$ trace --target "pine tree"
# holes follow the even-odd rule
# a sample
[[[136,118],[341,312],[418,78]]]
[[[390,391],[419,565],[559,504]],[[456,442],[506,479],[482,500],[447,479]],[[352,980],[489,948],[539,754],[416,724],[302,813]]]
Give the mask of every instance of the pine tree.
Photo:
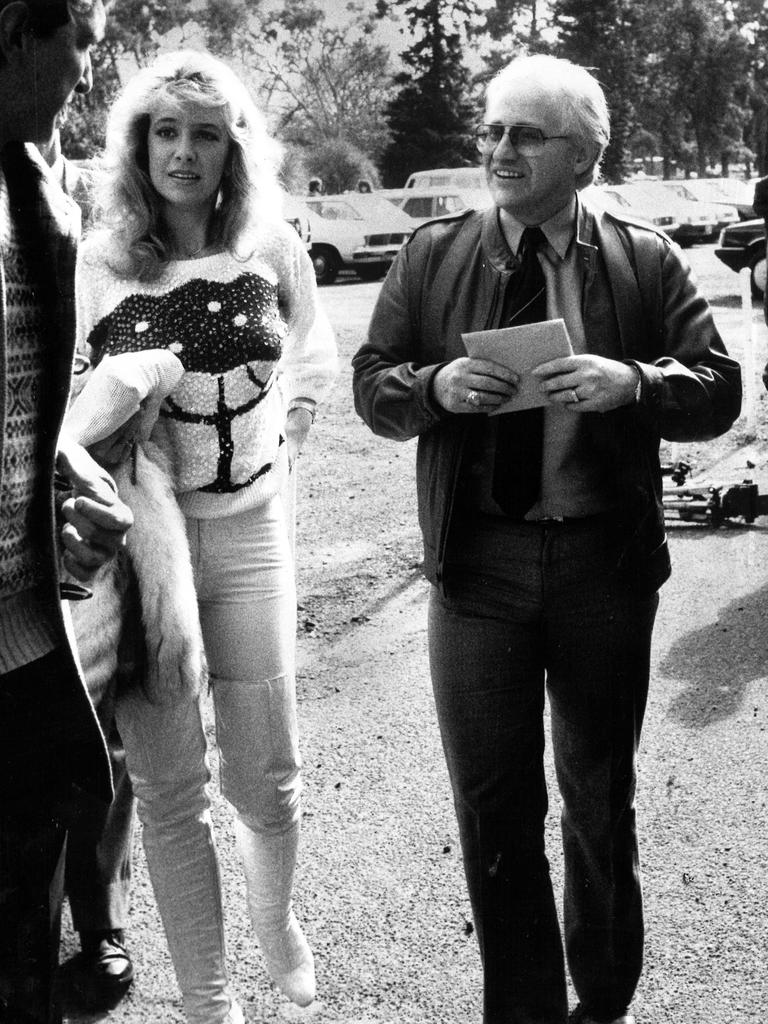
[[[384,111],[393,138],[381,160],[384,183],[389,186],[401,186],[410,172],[442,166],[463,166],[476,162],[477,155],[471,137],[471,128],[477,117],[477,110],[470,93],[470,74],[463,61],[462,45],[466,37],[466,27],[477,14],[476,0],[425,0],[419,3],[408,0],[395,0],[396,6],[403,6],[414,42],[401,56],[408,69],[395,77],[395,86],[399,91]],[[387,6],[379,0],[379,7],[383,15]]]
[[[636,123],[634,99],[641,87],[643,64],[638,53],[641,43],[642,6],[627,0],[556,0],[553,6],[555,23],[560,27],[558,54],[592,70],[606,92],[611,114],[611,140],[603,159],[603,174],[609,182],[622,182],[630,168],[628,144]]]

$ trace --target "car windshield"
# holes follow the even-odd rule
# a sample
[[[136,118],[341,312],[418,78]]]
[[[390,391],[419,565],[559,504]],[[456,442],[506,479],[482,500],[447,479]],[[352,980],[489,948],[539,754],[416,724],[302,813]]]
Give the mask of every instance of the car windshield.
[[[307,200],[306,205],[319,216],[325,219],[332,220],[338,220],[359,221],[365,219],[350,204],[342,200]]]
[[[693,201],[697,201],[697,196],[695,195],[684,185],[675,183],[664,183],[669,191],[681,198]]]
[[[402,209],[411,216],[418,218],[426,218],[448,214],[461,210],[465,205],[457,195],[431,194],[424,196],[415,195],[405,199],[402,203]]]

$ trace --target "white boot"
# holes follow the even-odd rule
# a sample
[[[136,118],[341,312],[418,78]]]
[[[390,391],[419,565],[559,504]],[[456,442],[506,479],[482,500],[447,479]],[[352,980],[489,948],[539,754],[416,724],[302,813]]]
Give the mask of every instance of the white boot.
[[[292,910],[291,895],[299,835],[298,822],[282,834],[274,835],[254,831],[236,817],[235,835],[246,878],[248,905],[253,927],[272,979],[290,1000],[300,1006],[307,1006],[314,1000],[316,991],[313,954]]]

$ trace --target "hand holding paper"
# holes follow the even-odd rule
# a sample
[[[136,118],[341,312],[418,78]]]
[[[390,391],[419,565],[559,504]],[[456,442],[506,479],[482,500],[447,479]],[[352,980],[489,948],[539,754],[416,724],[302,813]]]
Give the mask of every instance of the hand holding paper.
[[[471,357],[489,360],[508,368],[518,375],[519,381],[516,392],[495,409],[489,411],[489,415],[511,412],[549,404],[546,392],[542,390],[542,380],[533,375],[533,369],[556,358],[573,355],[570,339],[564,322],[561,318],[524,325],[463,334],[462,339]]]
[[[436,401],[448,412],[461,414],[474,413],[489,413],[516,393],[519,378],[517,374],[500,363],[478,358],[459,357],[441,367],[433,379],[433,390]]]
[[[565,404],[570,411],[583,412],[603,412],[637,402],[636,394],[640,379],[640,372],[634,364],[586,353],[570,357],[554,359],[533,369],[532,374],[542,390],[548,403]]]

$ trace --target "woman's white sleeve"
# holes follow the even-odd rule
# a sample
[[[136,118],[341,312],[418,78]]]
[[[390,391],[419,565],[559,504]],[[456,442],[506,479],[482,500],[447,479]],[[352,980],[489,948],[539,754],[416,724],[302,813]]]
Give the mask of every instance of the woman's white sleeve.
[[[297,237],[289,262],[288,282],[282,282],[286,290],[288,331],[280,363],[281,383],[289,405],[295,399],[303,399],[317,404],[325,397],[338,373],[337,349],[333,329],[319,299],[312,263]]]

